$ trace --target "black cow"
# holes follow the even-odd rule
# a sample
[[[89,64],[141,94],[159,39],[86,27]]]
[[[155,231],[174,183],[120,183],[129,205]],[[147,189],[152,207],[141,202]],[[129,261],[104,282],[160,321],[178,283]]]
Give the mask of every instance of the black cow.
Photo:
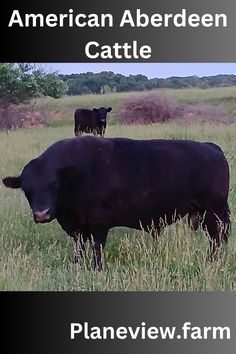
[[[92,133],[95,135],[100,134],[98,135],[104,136],[106,128],[107,123],[106,118],[107,120],[107,113],[111,111],[112,109],[111,107],[107,108],[103,107],[98,108],[100,109],[94,108],[92,109],[94,110],[77,108],[74,114],[74,125],[75,123],[74,130],[75,136],[81,135],[84,133],[82,132],[88,133]]]
[[[229,167],[221,149],[215,144],[190,141],[160,140],[134,140],[123,138],[101,139],[97,137],[82,137],[63,140],[52,145],[41,155],[27,164],[19,177],[7,177],[2,180],[6,187],[21,188],[24,192],[32,210],[35,222],[46,223],[56,218],[67,234],[74,238],[77,249],[76,260],[81,263],[83,255],[85,240],[90,240],[94,253],[93,260],[95,268],[101,269],[101,247],[104,247],[109,229],[116,226],[124,226],[137,229],[152,230],[151,224],[155,226],[158,233],[164,224],[170,224],[187,214],[191,225],[196,229],[200,220],[210,239],[211,254],[214,255],[220,246],[222,240],[227,241],[230,223],[229,209],[227,201],[229,188]]]

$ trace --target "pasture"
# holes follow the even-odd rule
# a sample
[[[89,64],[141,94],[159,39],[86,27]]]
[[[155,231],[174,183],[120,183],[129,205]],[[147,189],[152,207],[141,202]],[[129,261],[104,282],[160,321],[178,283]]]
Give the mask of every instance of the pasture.
[[[63,231],[56,221],[43,225],[35,224],[32,218],[30,209],[24,196],[19,190],[8,190],[0,183],[0,290],[74,290],[83,291],[116,290],[135,291],[139,290],[170,291],[183,291],[236,290],[236,138],[236,125],[193,124],[185,126],[174,123],[139,126],[119,126],[114,118],[112,126],[108,124],[106,136],[122,136],[140,139],[162,138],[167,139],[189,139],[201,141],[211,141],[220,145],[224,151],[230,165],[231,173],[231,183],[229,203],[232,214],[232,230],[229,242],[221,251],[221,256],[217,261],[210,263],[207,259],[208,240],[201,230],[195,232],[190,230],[185,219],[166,228],[156,243],[147,233],[125,228],[118,228],[110,230],[104,256],[104,270],[100,273],[92,272],[88,260],[82,268],[72,264],[73,252],[73,242]],[[57,140],[73,136],[73,116],[71,112],[75,105],[95,105],[113,106],[117,115],[121,97],[128,94],[108,94],[110,95],[70,97],[48,103],[51,112],[58,113],[63,120],[54,120],[59,124],[48,124],[42,127],[5,133],[0,133],[0,176],[17,175],[25,164]],[[168,91],[181,101],[181,94],[185,103],[204,102],[223,106],[232,113],[236,107],[236,88],[222,88],[220,94],[218,90],[184,90]],[[91,252],[88,246],[87,253]]]
[[[71,125],[71,117],[73,117],[74,111],[77,107],[84,108],[90,108],[102,106],[108,107],[112,106],[112,111],[109,115],[109,125],[117,125],[119,118],[119,112],[124,101],[131,96],[141,97],[149,92],[129,92],[127,93],[111,93],[103,95],[96,95],[92,94],[80,96],[67,96],[56,100],[48,98],[46,98],[42,101],[38,101],[39,109],[43,104],[43,115],[48,126],[54,126]],[[160,92],[175,100],[180,104],[193,105],[199,104],[207,105],[211,105],[222,108],[228,113],[236,114],[236,86],[232,87],[215,88],[205,89],[164,89],[149,91],[150,93]]]

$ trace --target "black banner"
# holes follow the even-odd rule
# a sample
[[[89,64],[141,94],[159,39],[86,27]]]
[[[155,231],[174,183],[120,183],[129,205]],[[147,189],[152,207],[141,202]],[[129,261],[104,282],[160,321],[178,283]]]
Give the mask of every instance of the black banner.
[[[236,4],[234,0],[217,1],[213,0],[197,1],[181,0],[177,2],[170,0],[161,1],[149,0],[144,2],[140,0],[129,2],[122,0],[115,2],[104,0],[97,2],[92,0],[82,1],[51,2],[47,1],[33,2],[28,1],[18,2],[11,0],[5,3],[0,15],[0,27],[2,36],[1,53],[1,61],[36,62],[159,62],[234,62],[236,58],[236,49],[234,42],[236,27],[235,15],[236,11]]]
[[[4,313],[1,317],[4,332],[2,338],[6,345],[8,353],[16,352],[33,353],[47,353],[52,352],[72,354],[77,353],[84,349],[88,353],[93,351],[107,353],[119,353],[126,350],[142,353],[145,349],[149,354],[158,352],[171,353],[184,353],[199,354],[219,353],[231,354],[235,352],[236,339],[235,335],[236,325],[235,294],[231,293],[143,293],[72,293],[1,293],[1,303],[4,303]]]

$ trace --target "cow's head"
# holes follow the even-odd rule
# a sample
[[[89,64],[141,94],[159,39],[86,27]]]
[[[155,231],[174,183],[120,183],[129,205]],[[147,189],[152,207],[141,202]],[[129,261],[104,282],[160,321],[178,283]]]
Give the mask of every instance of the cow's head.
[[[33,216],[36,223],[44,223],[52,221],[56,215],[56,205],[57,193],[59,185],[59,179],[54,173],[50,172],[50,168],[47,168],[44,162],[39,159],[34,159],[27,164],[24,168],[20,176],[16,177],[5,177],[3,180],[4,185],[9,188],[21,188],[25,194],[26,197],[32,210]]]
[[[97,115],[99,122],[106,122],[107,114],[107,113],[111,111],[113,109],[110,107],[108,108],[102,107],[98,108],[97,110],[97,108],[93,108],[93,110]]]

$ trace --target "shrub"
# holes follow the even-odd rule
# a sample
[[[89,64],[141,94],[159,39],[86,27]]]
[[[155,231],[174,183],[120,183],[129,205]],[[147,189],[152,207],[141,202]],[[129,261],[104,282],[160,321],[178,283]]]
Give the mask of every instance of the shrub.
[[[191,123],[195,122],[204,123],[206,122],[211,123],[223,123],[227,124],[235,122],[234,116],[226,113],[220,108],[208,105],[181,105],[162,93],[153,93],[151,94],[144,94],[130,97],[124,101],[122,108],[121,106],[120,119],[121,123],[126,124],[146,124],[163,123],[169,121],[174,121],[178,120],[179,123]]]
[[[23,104],[29,104],[33,98],[49,96],[54,98],[58,98],[64,95],[67,89],[67,85],[60,79],[56,73],[52,73],[48,74],[34,64],[28,63],[0,63],[0,129],[6,130],[13,129],[18,127],[31,126],[38,123],[38,117],[35,121],[35,116],[29,116],[29,112],[26,112],[25,108],[21,108]]]
[[[42,123],[43,120],[42,115],[37,107],[33,104],[25,106],[26,105],[10,105],[6,106],[0,104],[0,130],[12,130],[18,128],[27,128],[37,126]]]
[[[131,124],[151,124],[161,122],[165,122],[175,118],[174,117],[175,113],[179,105],[173,100],[161,93],[145,94],[140,95],[136,96],[132,96],[125,100],[121,109],[120,118],[122,123]]]

